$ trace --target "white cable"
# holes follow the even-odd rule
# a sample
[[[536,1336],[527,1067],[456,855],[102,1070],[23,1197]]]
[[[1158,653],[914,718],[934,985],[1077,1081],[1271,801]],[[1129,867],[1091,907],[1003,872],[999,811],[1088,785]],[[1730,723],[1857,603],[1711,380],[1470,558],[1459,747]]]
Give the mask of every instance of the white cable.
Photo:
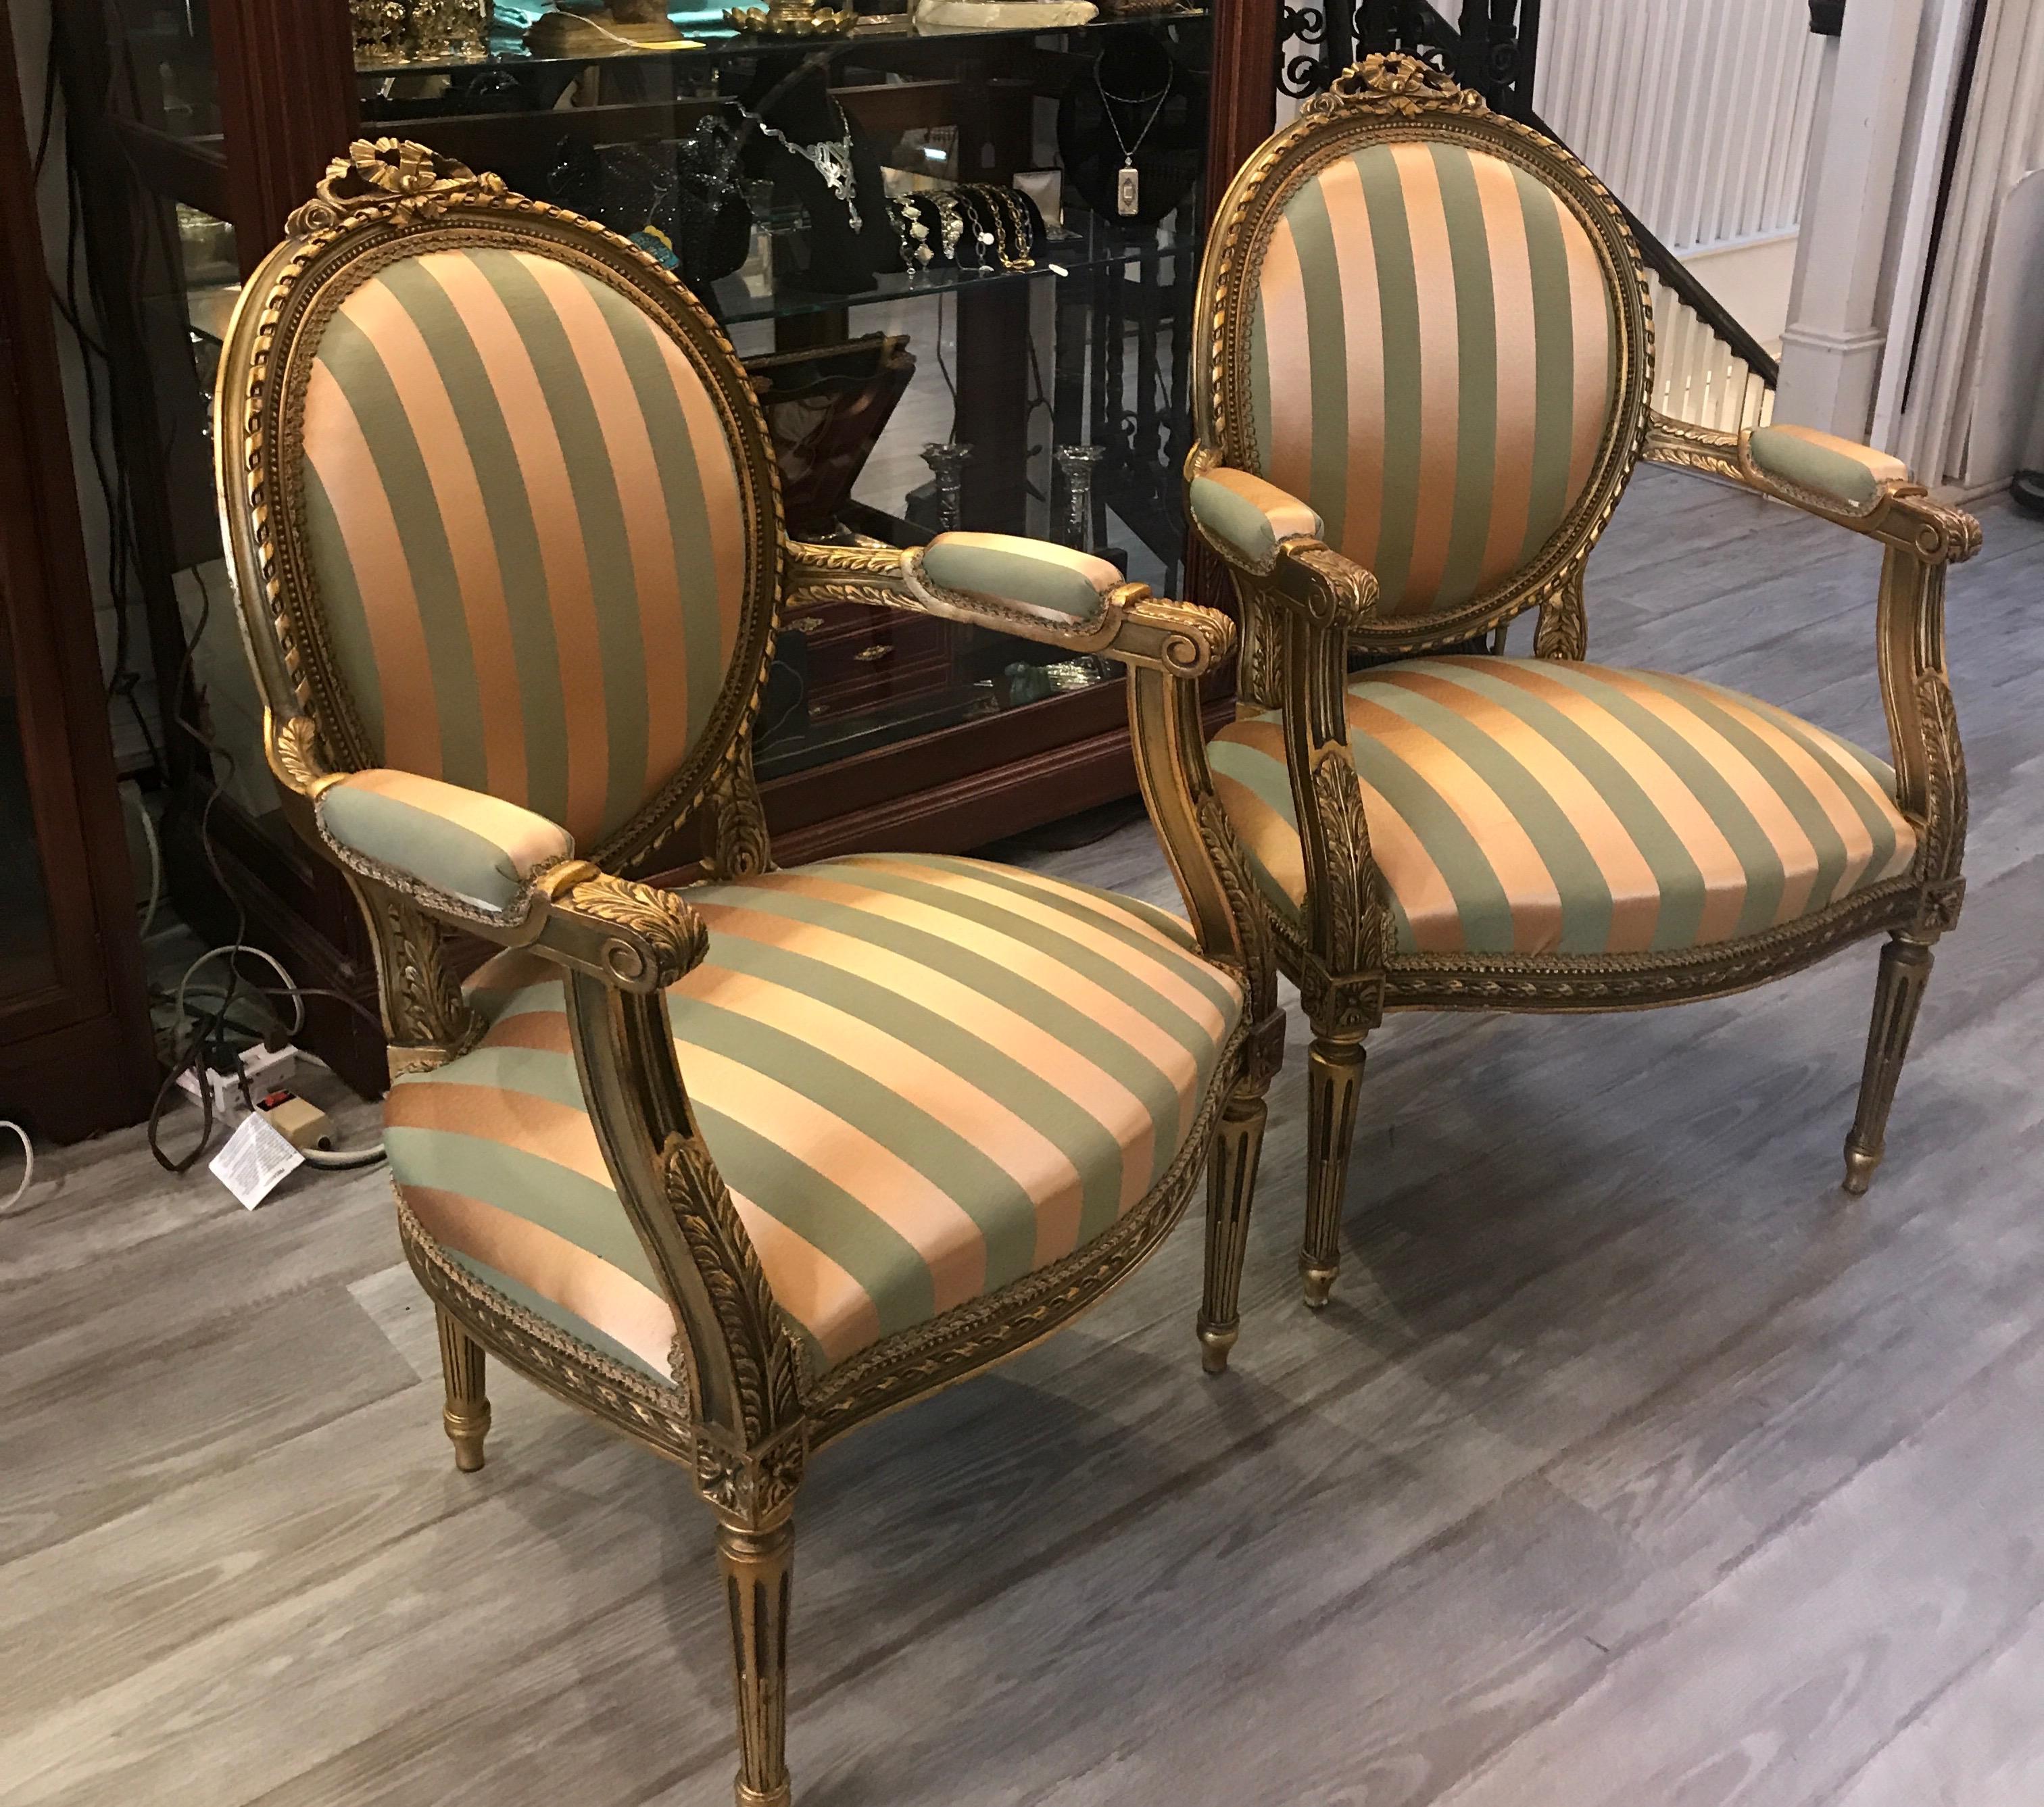
[[[19,1184],[13,1192],[0,1206],[0,1214],[11,1211],[25,1196],[34,1176],[35,1159],[33,1147],[28,1134],[17,1124],[10,1120],[0,1119],[0,1130],[10,1131],[21,1141],[25,1157],[25,1171]]]
[[[195,960],[186,971],[176,989],[175,1006],[178,1019],[182,1022],[186,1017],[186,991],[192,979],[203,966],[219,957],[247,953],[263,961],[274,970],[290,999],[294,1016],[289,1031],[294,1037],[302,1031],[305,1021],[305,1005],[294,979],[275,957],[262,949],[246,943],[236,943],[211,949]]]
[[[138,786],[130,793],[124,785],[123,794],[132,794],[148,851],[151,875],[148,900],[138,932],[139,938],[146,939],[151,931],[161,900],[163,884],[163,862],[159,838],[152,816]]]

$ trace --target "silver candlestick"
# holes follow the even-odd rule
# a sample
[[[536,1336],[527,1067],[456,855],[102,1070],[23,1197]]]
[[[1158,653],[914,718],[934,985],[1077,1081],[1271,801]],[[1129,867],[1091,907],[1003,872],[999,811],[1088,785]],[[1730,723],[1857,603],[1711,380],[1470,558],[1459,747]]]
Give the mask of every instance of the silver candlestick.
[[[1066,507],[1064,543],[1081,551],[1093,552],[1092,495],[1095,474],[1105,455],[1105,448],[1089,444],[1058,447],[1054,455],[1063,476]]]
[[[971,445],[953,443],[931,442],[925,444],[921,455],[936,477],[939,493],[940,516],[944,531],[957,530],[962,525],[962,499],[963,466],[974,455]]]

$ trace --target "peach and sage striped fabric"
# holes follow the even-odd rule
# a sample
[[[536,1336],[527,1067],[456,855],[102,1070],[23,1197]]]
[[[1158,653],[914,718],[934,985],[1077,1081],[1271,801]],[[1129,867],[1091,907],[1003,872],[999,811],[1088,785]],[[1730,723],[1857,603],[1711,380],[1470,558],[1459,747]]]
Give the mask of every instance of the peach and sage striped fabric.
[[[1346,714],[1374,854],[1388,888],[1402,952],[1594,954],[1684,950],[1754,934],[1816,912],[1862,888],[1906,873],[1915,854],[1915,834],[1895,807],[1892,769],[1870,754],[1756,699],[1690,678],[1569,662],[1477,656],[1412,660],[1374,669],[1350,684]],[[1224,728],[1208,750],[1219,795],[1273,900],[1296,913],[1305,886],[1278,716],[1258,712]]]
[[[669,1020],[690,1097],[778,1300],[820,1372],[878,1340],[1028,1276],[1095,1239],[1150,1193],[1186,1140],[1243,1007],[1237,986],[1194,953],[1184,924],[1132,900],[972,860],[874,854],[690,891],[709,930],[709,957],[669,993]],[[610,1182],[584,1107],[557,978],[535,955],[512,952],[481,969],[470,991],[491,1022],[479,1047],[452,1064],[394,1084],[387,1104],[386,1144],[396,1182],[423,1226],[478,1276],[622,1359],[663,1372],[674,1324]]]
[[[428,251],[384,267],[351,293],[323,333],[309,378],[302,472],[308,548],[337,664],[373,743],[373,762],[489,792],[562,824],[588,847],[622,824],[675,770],[707,723],[734,652],[748,575],[740,486],[717,404],[681,345],[631,298],[564,263],[505,247]]]
[[[1539,180],[1504,159],[1441,142],[1380,144],[1335,159],[1308,178],[1284,205],[1263,259],[1252,326],[1251,374],[1257,473],[1320,515],[1325,539],[1377,576],[1384,614],[1409,616],[1451,608],[1493,589],[1535,559],[1588,485],[1614,408],[1617,341],[1606,265],[1588,232],[1569,206]]]

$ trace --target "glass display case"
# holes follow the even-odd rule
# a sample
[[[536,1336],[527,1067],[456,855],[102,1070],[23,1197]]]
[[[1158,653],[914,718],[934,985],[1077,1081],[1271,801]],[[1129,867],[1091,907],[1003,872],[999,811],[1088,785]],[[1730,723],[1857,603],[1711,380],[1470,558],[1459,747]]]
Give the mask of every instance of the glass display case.
[[[229,625],[206,476],[206,412],[221,333],[238,284],[330,158],[355,137],[416,139],[537,198],[596,217],[673,270],[720,320],[753,375],[778,454],[787,527],[799,537],[914,545],[948,528],[1033,533],[1092,551],[1166,594],[1189,593],[1179,474],[1189,438],[1186,357],[1203,225],[1216,186],[1270,123],[1275,7],[932,0],[884,13],[667,13],[654,0],[554,8],[524,0],[325,0],[280,10],[255,0],[56,0],[68,14],[67,94],[110,98],[97,119],[90,252],[136,384],[123,438],[147,466],[152,598],[185,650],[165,692],[188,696],[190,784],[225,791],[217,833],[261,907],[324,922],[336,973],[359,957],[275,815]],[[1118,670],[978,628],[837,603],[784,617],[755,744],[776,854],[795,860],[858,846],[962,850],[1134,790]]]

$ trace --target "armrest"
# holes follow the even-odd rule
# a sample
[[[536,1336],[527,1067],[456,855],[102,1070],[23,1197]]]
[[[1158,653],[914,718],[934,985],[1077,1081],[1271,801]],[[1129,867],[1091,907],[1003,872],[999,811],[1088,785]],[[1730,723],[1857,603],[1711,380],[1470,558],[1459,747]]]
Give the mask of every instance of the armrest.
[[[1978,551],[1981,543],[1981,524],[1971,515],[1933,500],[1897,458],[1814,429],[1790,425],[1772,426],[1734,433],[1650,414],[1642,444],[1643,456],[1665,464],[1707,472],[1884,543],[1925,566],[1961,563]]]
[[[1747,465],[1760,481],[1782,491],[1800,491],[1814,496],[1831,507],[1859,516],[1869,512],[1881,502],[1884,484],[1908,482],[1909,472],[1900,458],[1815,429],[1789,424],[1755,428],[1746,435],[1743,448]]]
[[[344,864],[371,878],[403,890],[443,914],[514,926],[522,920],[538,894],[534,882],[544,871],[572,857],[574,846],[567,831],[531,811],[496,797],[401,770],[371,769],[334,777],[320,787],[313,800],[314,819],[322,838]]]
[[[505,946],[525,947],[624,992],[657,993],[699,963],[707,949],[707,928],[680,893],[609,876],[574,854],[567,830],[504,800],[409,773],[378,769],[342,775],[325,769],[309,718],[267,719],[268,762],[289,795],[309,808],[312,827],[323,848],[355,879],[431,918]]]
[[[1194,521],[1224,556],[1258,574],[1270,570],[1285,541],[1301,538],[1317,540],[1324,530],[1321,519],[1310,507],[1266,480],[1244,472],[1214,466],[1195,475],[1188,484],[1187,505]]]
[[[1313,624],[1347,633],[1365,626],[1377,606],[1378,587],[1374,574],[1319,539],[1324,524],[1310,506],[1261,478],[1221,465],[1213,450],[1196,447],[1188,462],[1186,499],[1189,517],[1210,549],[1268,599],[1303,612]]]
[[[790,542],[786,563],[788,600],[854,601],[927,614],[1190,678],[1201,676],[1224,659],[1234,646],[1234,624],[1218,611],[1155,597],[1143,584],[1126,582],[1110,562],[1066,547],[1019,536],[962,531],[942,534],[924,547],[905,551],[886,546],[832,547]]]

